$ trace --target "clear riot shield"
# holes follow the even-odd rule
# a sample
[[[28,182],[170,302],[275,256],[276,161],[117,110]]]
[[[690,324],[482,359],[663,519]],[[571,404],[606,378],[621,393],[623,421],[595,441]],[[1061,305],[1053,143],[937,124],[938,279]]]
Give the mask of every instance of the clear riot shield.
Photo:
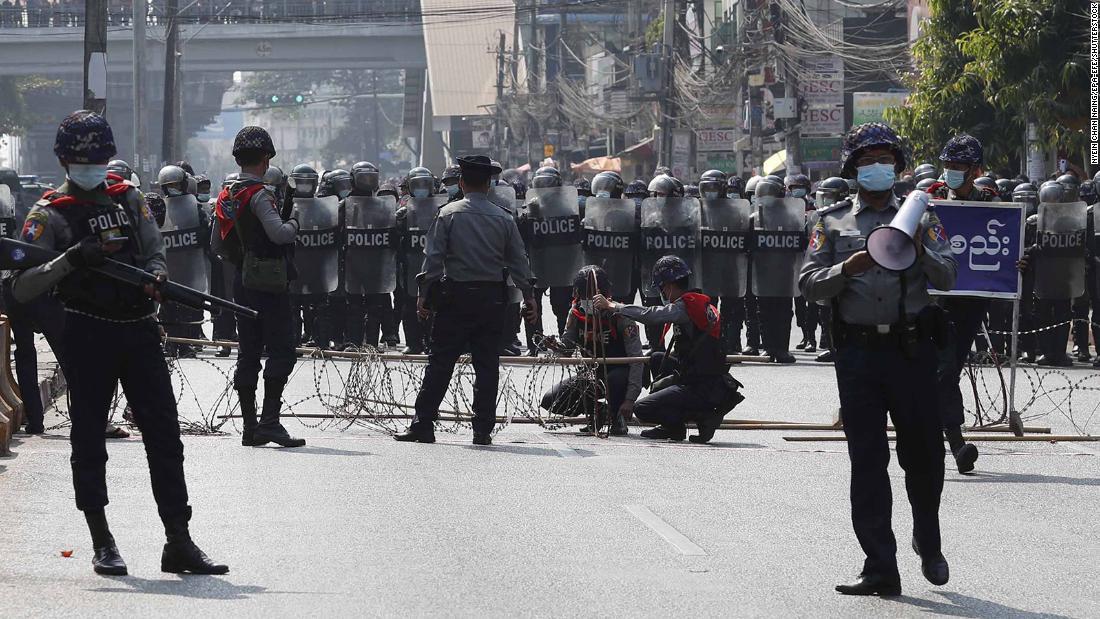
[[[611,283],[610,296],[621,301],[630,301],[634,295],[633,269],[638,240],[638,232],[636,228],[635,205],[632,200],[597,197],[587,198],[585,216],[583,220],[584,236],[584,264],[600,266],[605,270]]]
[[[411,296],[415,296],[418,291],[416,276],[421,272],[426,248],[426,235],[440,208],[446,204],[448,197],[444,195],[435,195],[427,198],[409,198],[406,203],[406,229],[402,240],[403,244],[404,258],[402,268],[404,272],[402,276],[405,286],[406,293]]]
[[[16,227],[15,197],[11,194],[10,187],[5,184],[0,184],[0,237],[7,238],[14,238],[18,232]]]
[[[767,197],[760,198],[750,248],[753,253],[752,266],[752,290],[754,295],[766,297],[799,297],[798,278],[804,259],[806,244],[806,225],[805,202],[798,198],[786,198]]]
[[[652,197],[643,200],[641,218],[641,278],[642,294],[647,297],[659,297],[660,291],[651,287],[652,268],[657,260],[666,255],[677,255],[687,262],[693,273],[700,273],[699,250],[699,235],[701,227],[700,205],[698,199],[685,197]]]
[[[507,209],[515,216],[518,214],[515,190],[511,185],[493,185],[487,197],[492,202]]]
[[[1087,205],[1082,201],[1070,203],[1040,203],[1038,207],[1037,240],[1040,250],[1035,260],[1035,293],[1040,299],[1059,300],[1075,299],[1085,292],[1085,246]]]
[[[328,294],[337,290],[339,277],[338,268],[340,247],[339,228],[339,198],[335,195],[318,198],[294,198],[292,211],[301,226],[295,243],[294,262],[298,275],[296,279],[290,282],[290,292],[294,294]]]
[[[345,221],[346,225],[344,249],[345,283],[345,292],[352,295],[387,294],[392,293],[396,286],[396,260],[395,227],[396,201],[393,196],[350,196],[345,199]]]
[[[540,286],[561,287],[571,287],[576,273],[583,265],[582,241],[583,235],[578,207],[578,193],[574,186],[529,189],[527,213],[530,236],[528,249],[531,266]]]
[[[701,206],[700,261],[700,273],[697,285],[711,297],[742,297],[746,294],[748,278],[748,243],[750,228],[751,205],[748,200],[724,198],[704,201]]]
[[[205,254],[205,245],[210,233],[202,224],[199,205],[194,195],[184,195],[165,198],[166,211],[164,224],[161,228],[169,278],[178,283],[205,292],[209,290],[209,262]]]

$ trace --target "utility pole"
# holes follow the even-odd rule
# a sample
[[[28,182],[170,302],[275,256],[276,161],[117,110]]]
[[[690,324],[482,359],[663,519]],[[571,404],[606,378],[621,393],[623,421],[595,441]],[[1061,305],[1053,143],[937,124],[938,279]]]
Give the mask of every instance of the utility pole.
[[[800,124],[800,109],[797,103],[797,77],[788,72],[785,83],[785,98],[795,98],[795,117],[789,121],[794,124],[787,132],[785,141],[786,157],[786,171],[788,175],[802,173],[801,166],[800,135],[801,131]]]
[[[377,88],[377,73],[372,68],[371,73],[371,83],[373,106],[372,105],[373,116],[372,121],[374,153],[374,157],[373,161],[378,162],[381,160],[381,142],[379,118],[379,104]]]
[[[83,108],[105,115],[106,110],[107,62],[107,0],[85,0],[84,61],[83,88]]]
[[[177,153],[179,95],[178,74],[179,63],[178,0],[166,0],[165,11],[167,21],[166,35],[164,89],[164,97],[162,127],[162,160],[167,162],[176,161]]]
[[[133,157],[132,166],[134,170],[139,172],[143,185],[147,187],[146,174],[140,173],[147,168],[150,173],[152,168],[146,160],[148,151],[146,131],[145,100],[145,50],[146,34],[147,0],[133,0],[133,14],[132,18],[133,30]]]
[[[671,167],[672,143],[672,118],[675,112],[672,100],[674,63],[675,25],[675,0],[663,0],[663,45],[662,77],[664,81],[663,94],[659,103],[661,116],[660,123],[660,146],[658,160],[658,164]]]
[[[497,71],[496,94],[495,116],[494,125],[494,142],[496,149],[496,156],[502,160],[507,160],[504,151],[502,124],[503,124],[502,104],[504,88],[505,70],[505,58],[506,36],[504,32],[500,32],[497,56]]]

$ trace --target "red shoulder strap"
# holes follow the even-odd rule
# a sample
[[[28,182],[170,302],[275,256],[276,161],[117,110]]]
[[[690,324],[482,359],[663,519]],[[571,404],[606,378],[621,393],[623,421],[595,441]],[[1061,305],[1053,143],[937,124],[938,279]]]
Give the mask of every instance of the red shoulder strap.
[[[720,329],[720,315],[716,307],[710,304],[710,297],[704,294],[688,292],[682,296],[688,315],[695,327],[713,337],[718,337]]]
[[[215,207],[215,215],[218,221],[220,239],[225,240],[235,225],[237,219],[242,211],[248,207],[254,195],[264,188],[263,183],[255,182],[248,185],[234,194],[230,194],[230,188],[226,187],[222,189],[218,196]],[[230,209],[226,206],[229,201],[235,202],[235,208]]]
[[[116,200],[122,196],[134,186],[117,175],[108,173],[108,179],[116,181],[115,183],[106,185],[105,193],[110,197]],[[75,196],[58,194],[56,190],[48,190],[43,195],[41,199],[49,201],[51,206],[62,208],[76,205],[81,203]]]

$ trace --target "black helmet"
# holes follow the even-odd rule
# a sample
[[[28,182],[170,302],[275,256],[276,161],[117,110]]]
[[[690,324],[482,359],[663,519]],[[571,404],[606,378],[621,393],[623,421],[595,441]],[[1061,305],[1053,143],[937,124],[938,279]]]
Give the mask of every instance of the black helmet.
[[[857,179],[853,178],[845,179],[849,187],[849,194],[853,195],[859,192],[859,187]]]
[[[750,199],[754,196],[756,187],[758,183],[763,177],[758,175],[750,178],[746,183],[744,187],[744,192],[745,197]]]
[[[396,198],[399,197],[399,191],[397,187],[393,184],[389,182],[383,182],[380,186],[376,194],[378,196],[392,196]]]
[[[811,183],[808,177],[803,174],[787,175],[783,180],[783,183],[792,197],[803,198],[809,194]]]
[[[517,176],[511,180],[510,183],[515,193],[516,198],[521,201],[526,200],[527,186],[521,177]]]
[[[379,183],[379,170],[373,163],[366,161],[360,161],[353,165],[350,172],[354,191],[360,193],[367,195],[371,195],[377,191]]]
[[[1012,192],[1017,184],[1015,181],[1006,178],[1002,178],[995,181],[996,188],[999,200],[1004,201],[1010,201]]]
[[[758,198],[771,197],[780,198],[784,197],[786,192],[781,179],[775,176],[767,176],[760,179],[756,185],[754,195]]]
[[[997,193],[998,188],[995,181],[991,178],[987,176],[983,176],[975,179],[972,184],[976,187],[987,189],[995,194]]]
[[[704,199],[718,199],[725,198],[727,194],[727,187],[728,179],[725,173],[719,170],[713,169],[704,172],[700,177],[698,188],[699,192]]]
[[[735,198],[740,198],[743,196],[745,189],[745,183],[739,176],[731,175],[728,180],[726,194],[728,197]]]
[[[604,269],[595,265],[588,265],[581,268],[576,274],[573,281],[574,298],[582,300],[591,298],[596,294],[602,294],[607,295],[610,290],[611,286],[608,276]],[[591,287],[593,276],[595,279],[595,291]]]
[[[845,198],[849,195],[849,187],[847,181],[839,177],[830,177],[820,182],[817,188],[815,204],[817,208],[829,206]]]
[[[623,192],[624,196],[631,198],[636,197],[648,197],[648,187],[646,183],[640,179],[634,179],[626,186]]]
[[[895,181],[893,188],[893,193],[899,200],[903,200],[909,193],[915,189],[915,184],[910,176],[906,177]]]
[[[662,165],[655,168],[654,177],[664,175],[672,177],[673,176],[671,168]]]
[[[1064,185],[1054,180],[1043,182],[1038,192],[1038,198],[1040,203],[1058,203],[1066,201],[1065,198],[1066,189]]]
[[[227,174],[223,180],[222,187],[225,188],[231,185],[239,179],[239,173],[234,172]]]
[[[317,196],[322,197],[330,195],[334,195],[342,200],[351,193],[353,181],[349,172],[342,169],[335,169],[326,172],[322,175]]]
[[[599,197],[608,197],[617,199],[623,197],[624,187],[624,183],[622,178],[617,172],[611,171],[605,171],[597,174],[593,179],[590,186],[592,195]]]
[[[436,185],[436,181],[430,170],[424,167],[415,167],[409,171],[404,182],[405,188],[410,195],[417,198],[425,198],[430,196],[435,193]]]
[[[1011,198],[1013,202],[1031,203],[1033,204],[1038,202],[1038,192],[1035,186],[1029,182],[1019,183],[1013,190]]]
[[[648,188],[649,195],[655,197],[659,196],[676,197],[682,197],[686,194],[683,183],[674,177],[662,174],[657,176],[649,183]]]
[[[545,166],[537,169],[531,181],[531,188],[540,189],[554,187],[561,187],[563,183],[560,172],[556,168],[549,166]]]
[[[447,185],[457,184],[458,181],[461,175],[461,168],[457,165],[452,165],[445,168],[441,178],[442,184]]]
[[[319,183],[319,176],[316,170],[307,164],[299,164],[292,169],[290,177],[293,180],[295,197],[314,197]]]
[[[914,179],[917,183],[927,178],[935,180],[939,175],[935,166],[930,163],[922,163],[915,168],[913,173]]]
[[[117,159],[109,162],[107,166],[107,171],[120,177],[124,180],[129,181],[131,180],[134,173],[130,165],[125,160]]]
[[[274,147],[270,136],[266,130],[257,126],[245,126],[236,135],[232,149],[232,155],[235,157],[246,151],[259,151],[264,153],[270,158],[276,157],[276,151]]]
[[[693,184],[684,185],[684,192],[686,197],[690,197],[699,198],[700,194],[699,187]]]
[[[1097,202],[1097,197],[1096,184],[1091,180],[1086,180],[1081,183],[1079,187],[1078,197],[1089,205],[1091,205]]]
[[[1067,173],[1058,177],[1056,181],[1063,186],[1064,190],[1063,197],[1063,201],[1068,202],[1074,202],[1079,199],[1080,187],[1080,181],[1076,175]]]
[[[582,178],[574,179],[573,185],[577,190],[579,196],[587,197],[592,195],[591,184],[587,179]]]

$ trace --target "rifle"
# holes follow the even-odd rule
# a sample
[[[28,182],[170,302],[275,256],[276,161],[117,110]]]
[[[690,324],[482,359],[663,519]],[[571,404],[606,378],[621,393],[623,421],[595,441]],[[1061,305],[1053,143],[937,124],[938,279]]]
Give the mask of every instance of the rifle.
[[[171,280],[160,282],[155,275],[137,267],[108,258],[103,265],[86,268],[106,277],[135,286],[153,285],[160,293],[163,300],[173,302],[203,311],[228,310],[238,315],[254,319],[258,317],[258,311],[232,302],[182,285]],[[45,264],[63,255],[62,253],[10,238],[1,238],[0,243],[0,269],[9,270],[22,270]]]

